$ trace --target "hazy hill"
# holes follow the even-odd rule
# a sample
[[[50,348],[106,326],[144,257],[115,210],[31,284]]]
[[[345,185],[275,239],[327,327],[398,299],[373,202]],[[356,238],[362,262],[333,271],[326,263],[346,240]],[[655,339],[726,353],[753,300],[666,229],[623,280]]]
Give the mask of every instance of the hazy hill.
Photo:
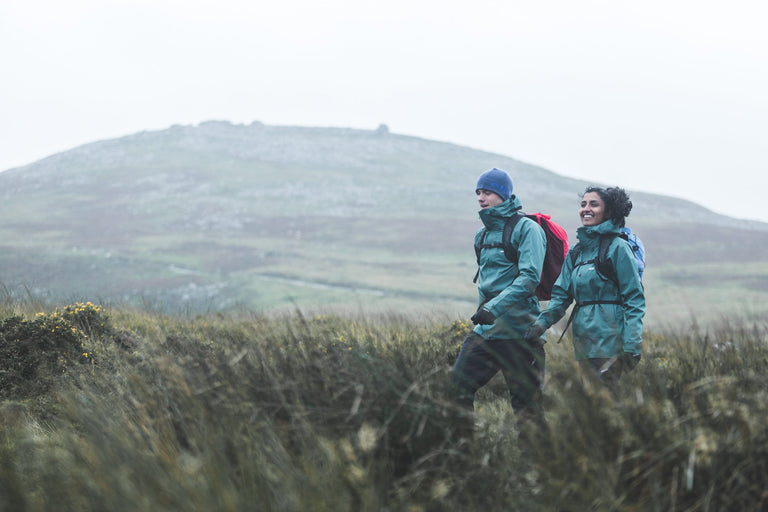
[[[11,294],[30,293],[60,300],[77,299],[140,302],[169,309],[319,307],[338,306],[359,308],[426,309],[470,314],[474,305],[472,235],[479,225],[473,189],[477,174],[493,166],[509,171],[526,210],[548,212],[574,236],[578,225],[576,201],[587,184],[507,157],[465,147],[390,133],[384,125],[375,130],[269,126],[209,122],[196,126],[179,126],[88,144],[0,174],[0,280]],[[768,311],[768,271],[764,262],[768,241],[768,224],[738,220],[716,214],[702,206],[675,198],[630,191],[635,207],[628,221],[642,236],[650,253],[647,280],[649,311],[659,319],[713,311],[739,311],[748,316]]]

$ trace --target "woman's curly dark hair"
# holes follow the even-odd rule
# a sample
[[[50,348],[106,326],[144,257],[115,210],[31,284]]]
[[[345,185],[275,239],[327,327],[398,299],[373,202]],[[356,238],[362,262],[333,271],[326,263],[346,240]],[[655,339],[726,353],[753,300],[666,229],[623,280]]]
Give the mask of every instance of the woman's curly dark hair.
[[[593,192],[597,193],[601,198],[605,204],[605,218],[611,220],[620,227],[625,227],[625,218],[630,214],[633,204],[625,190],[617,186],[606,188],[590,186],[586,188],[582,196],[588,193]]]

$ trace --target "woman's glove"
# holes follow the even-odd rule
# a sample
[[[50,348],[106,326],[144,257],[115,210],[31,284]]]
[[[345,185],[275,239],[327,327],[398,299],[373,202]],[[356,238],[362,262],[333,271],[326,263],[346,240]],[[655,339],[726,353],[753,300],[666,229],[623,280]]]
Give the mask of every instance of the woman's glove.
[[[534,323],[531,327],[529,327],[524,336],[524,340],[527,342],[535,341],[539,341],[546,330],[538,324]]]
[[[641,354],[634,354],[627,352],[623,352],[621,358],[620,358],[624,366],[629,370],[633,370],[641,360]]]

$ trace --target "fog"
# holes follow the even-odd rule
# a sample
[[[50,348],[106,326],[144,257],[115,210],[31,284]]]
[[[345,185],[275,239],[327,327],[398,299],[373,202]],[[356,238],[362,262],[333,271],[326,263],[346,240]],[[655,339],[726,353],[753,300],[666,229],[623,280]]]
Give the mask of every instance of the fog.
[[[23,165],[81,144],[141,131],[219,119],[245,124],[255,120],[276,125],[335,126],[373,129],[383,122],[395,133],[451,142],[514,157],[564,175],[689,199],[726,215],[768,221],[763,195],[768,185],[768,153],[765,149],[768,96],[768,32],[763,29],[766,9],[759,1],[705,2],[695,1],[626,3],[589,0],[583,2],[415,1],[288,0],[281,2],[146,0],[29,0],[0,6],[0,51],[5,73],[0,85],[0,170]]]

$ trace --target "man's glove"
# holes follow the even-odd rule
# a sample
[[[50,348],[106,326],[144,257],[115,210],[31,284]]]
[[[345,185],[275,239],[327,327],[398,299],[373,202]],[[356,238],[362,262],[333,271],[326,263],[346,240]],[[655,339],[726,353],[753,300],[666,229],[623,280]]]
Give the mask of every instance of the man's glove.
[[[495,322],[496,318],[490,311],[484,308],[480,308],[471,318],[471,321],[476,325],[491,325]]]
[[[623,352],[621,358],[620,358],[624,366],[629,370],[633,370],[641,360],[641,354],[634,354],[626,352]]]
[[[526,332],[524,336],[524,341],[529,342],[536,341],[537,343],[541,343],[541,338],[545,331],[545,329],[538,324],[534,323]]]

